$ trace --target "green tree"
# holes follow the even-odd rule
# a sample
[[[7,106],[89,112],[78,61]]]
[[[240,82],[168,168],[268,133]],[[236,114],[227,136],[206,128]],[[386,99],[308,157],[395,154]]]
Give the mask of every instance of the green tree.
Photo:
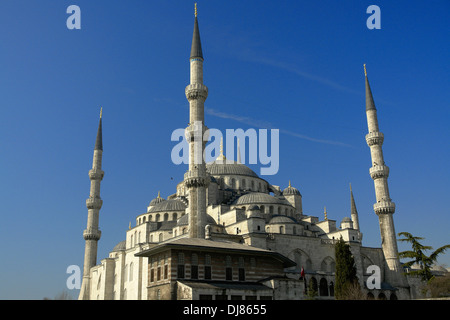
[[[336,262],[335,285],[335,298],[339,300],[349,299],[348,293],[350,287],[354,287],[356,290],[360,290],[357,276],[355,263],[354,258],[350,250],[350,245],[345,243],[341,236],[339,241],[335,245],[335,258]]]
[[[429,256],[425,255],[424,251],[430,250],[434,249],[430,246],[425,246],[421,244],[418,240],[422,240],[425,238],[419,237],[415,237],[411,234],[407,232],[401,232],[397,235],[405,237],[403,239],[399,239],[399,241],[411,243],[412,250],[408,251],[404,251],[399,253],[399,258],[401,259],[408,258],[413,259],[403,264],[403,267],[410,268],[413,264],[417,264],[420,268],[419,270],[412,270],[408,274],[421,276],[423,280],[430,281],[433,277],[431,272],[431,268],[437,261],[437,257],[446,250],[450,248],[450,245],[445,245],[432,252]]]

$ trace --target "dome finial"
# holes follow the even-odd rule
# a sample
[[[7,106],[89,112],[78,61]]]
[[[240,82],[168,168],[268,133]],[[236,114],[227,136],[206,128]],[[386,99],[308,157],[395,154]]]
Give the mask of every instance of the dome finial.
[[[289,187],[291,187],[291,181],[289,179]]]
[[[221,138],[220,145],[220,153],[218,157],[216,159],[217,162],[220,163],[225,163],[222,161],[226,160],[226,159],[223,153],[223,138]]]
[[[197,17],[197,3],[195,3],[195,17]]]
[[[325,220],[328,220],[327,216],[326,205],[324,208],[324,212]]]
[[[158,191],[158,196],[156,197],[160,198],[160,191]]]

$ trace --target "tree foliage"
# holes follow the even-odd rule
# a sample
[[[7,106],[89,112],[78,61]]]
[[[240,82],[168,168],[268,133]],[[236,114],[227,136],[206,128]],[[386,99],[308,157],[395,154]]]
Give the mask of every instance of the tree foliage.
[[[348,294],[350,287],[356,290],[360,290],[358,281],[356,268],[354,258],[350,250],[350,245],[345,243],[341,236],[339,241],[335,245],[336,274],[335,277],[335,298],[339,300],[347,299],[349,298]]]
[[[450,248],[450,245],[445,245],[439,248],[433,252],[428,256],[423,252],[425,251],[434,249],[430,246],[424,246],[418,241],[425,239],[421,237],[415,237],[411,234],[407,232],[401,232],[397,235],[405,237],[403,239],[399,239],[399,241],[411,243],[412,250],[400,252],[398,257],[401,259],[407,258],[411,260],[403,264],[403,268],[411,268],[414,264],[418,265],[420,269],[416,270],[411,270],[408,274],[420,276],[423,280],[430,281],[433,277],[431,272],[431,268],[437,261],[437,257],[448,249]]]

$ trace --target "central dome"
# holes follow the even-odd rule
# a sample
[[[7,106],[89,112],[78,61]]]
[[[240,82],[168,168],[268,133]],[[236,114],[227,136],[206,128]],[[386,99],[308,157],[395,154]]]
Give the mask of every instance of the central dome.
[[[207,171],[213,176],[230,175],[240,175],[254,177],[259,177],[255,172],[245,165],[237,162],[228,160],[220,161],[216,161],[206,164]]]

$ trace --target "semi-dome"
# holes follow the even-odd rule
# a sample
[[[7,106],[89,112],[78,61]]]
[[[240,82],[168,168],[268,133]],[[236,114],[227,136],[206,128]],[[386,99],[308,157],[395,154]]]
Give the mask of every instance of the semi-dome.
[[[124,251],[126,248],[126,240],[124,240],[120,242],[113,248],[112,252]]]
[[[160,196],[160,192],[158,192],[158,196],[152,200],[151,201],[149,204],[149,206],[153,206],[163,201],[165,201],[165,199]]]
[[[273,196],[269,194],[257,192],[252,192],[243,195],[236,200],[234,201],[233,205],[259,204],[273,204],[290,205],[290,203],[286,200],[282,200]]]
[[[188,225],[189,223],[189,214],[184,214],[186,215],[181,216],[178,220],[176,225],[179,226]],[[207,224],[216,224],[216,222],[214,219],[214,218],[207,214]]]
[[[289,186],[283,190],[283,195],[298,195],[302,196],[301,195],[298,189],[294,187],[292,187],[290,181],[289,182]]]
[[[177,211],[183,211],[186,209],[186,205],[180,200],[174,199],[170,199],[172,200],[165,200],[160,202],[156,204],[148,211],[149,213],[156,212]]]
[[[296,221],[292,218],[287,216],[279,215],[275,215],[269,222],[269,224],[281,224],[292,223],[296,223]]]
[[[240,175],[254,177],[259,177],[255,172],[245,165],[237,162],[228,160],[220,161],[216,161],[206,164],[207,171],[213,176],[230,175]]]

